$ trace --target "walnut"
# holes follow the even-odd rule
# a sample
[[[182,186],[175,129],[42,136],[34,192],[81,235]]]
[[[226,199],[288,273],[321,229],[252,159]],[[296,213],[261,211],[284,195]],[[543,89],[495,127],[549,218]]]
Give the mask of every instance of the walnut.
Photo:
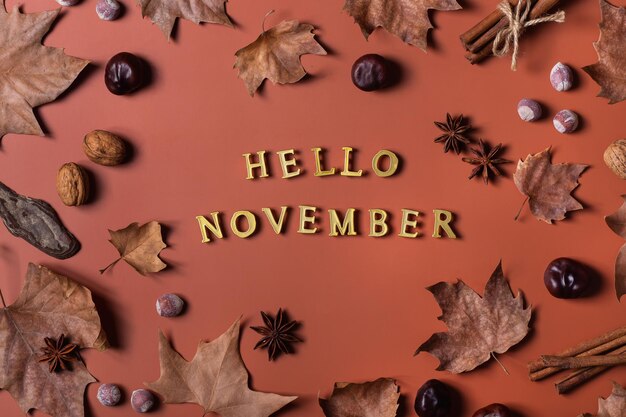
[[[608,146],[604,153],[604,162],[616,175],[622,179],[626,179],[626,139],[619,139],[614,142]]]
[[[58,171],[56,181],[57,192],[62,202],[68,206],[78,206],[83,204],[88,200],[89,194],[89,179],[85,170],[77,164],[71,162],[63,165]]]
[[[84,153],[91,161],[100,165],[109,166],[115,166],[125,161],[128,151],[126,144],[122,139],[110,132],[102,130],[94,130],[86,135],[84,139],[83,146]]]

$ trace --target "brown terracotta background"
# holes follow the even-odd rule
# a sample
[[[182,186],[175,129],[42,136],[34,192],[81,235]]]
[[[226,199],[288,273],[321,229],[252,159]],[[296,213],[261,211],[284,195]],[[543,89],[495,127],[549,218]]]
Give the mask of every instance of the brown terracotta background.
[[[41,263],[70,276],[92,289],[114,348],[104,353],[84,352],[89,369],[100,381],[119,383],[127,393],[158,377],[157,328],[163,329],[183,356],[191,358],[200,339],[215,339],[243,314],[245,325],[240,349],[256,390],[298,395],[301,399],[279,415],[305,417],[323,416],[316,397],[327,395],[335,381],[363,381],[385,376],[396,378],[402,389],[402,416],[411,416],[415,390],[428,378],[441,378],[463,393],[465,416],[484,404],[503,401],[525,416],[571,416],[596,409],[596,398],[610,394],[612,380],[626,384],[624,369],[613,370],[568,396],[558,397],[551,382],[530,383],[524,365],[539,354],[553,352],[624,323],[625,306],[617,302],[613,288],[613,262],[622,241],[605,226],[603,216],[618,209],[625,185],[602,164],[602,152],[611,141],[624,136],[625,103],[610,106],[595,94],[600,90],[580,68],[597,60],[592,44],[598,37],[599,8],[596,1],[563,0],[567,23],[543,25],[524,36],[518,72],[510,72],[506,59],[472,68],[464,59],[458,35],[497,6],[495,1],[462,0],[464,11],[430,13],[435,25],[426,54],[379,29],[367,42],[349,16],[342,12],[342,1],[233,0],[227,5],[237,29],[180,21],[169,44],[129,0],[125,15],[117,22],[100,22],[94,12],[95,0],[65,10],[44,43],[66,48],[67,53],[94,61],[67,95],[37,111],[48,133],[46,138],[6,135],[0,153],[0,179],[21,193],[48,200],[83,244],[80,254],[64,262],[49,258],[1,229],[0,285],[9,303],[18,295],[28,261]],[[445,326],[436,319],[440,311],[425,287],[439,281],[461,278],[479,292],[500,259],[514,290],[521,289],[535,311],[532,334],[522,344],[500,358],[512,374],[507,377],[495,362],[460,377],[435,371],[437,360],[425,353],[413,358],[415,347]],[[586,207],[555,226],[540,223],[525,210],[519,222],[512,221],[522,199],[511,179],[515,164],[506,167],[509,176],[488,187],[466,178],[471,168],[432,142],[437,133],[432,121],[443,119],[446,112],[466,114],[476,128],[475,136],[507,144],[505,156],[514,160],[553,146],[553,161],[591,164],[575,194]],[[251,99],[232,67],[236,50],[254,40],[260,32],[262,18],[269,9],[277,9],[267,22],[268,27],[286,18],[312,23],[329,56],[305,56],[302,61],[310,76],[298,85],[276,86],[266,82],[261,95]],[[166,225],[166,271],[144,278],[122,262],[102,277],[97,272],[117,256],[106,230],[155,219]],[[401,207],[424,211],[424,238],[328,237],[326,209],[388,208],[396,234]],[[247,241],[232,237],[203,246],[194,216],[220,210],[229,217],[235,210],[293,206],[285,235],[276,236],[260,215],[261,231]],[[602,287],[593,297],[574,301],[552,299],[542,284],[542,273],[548,261],[564,255],[589,263],[602,275]],[[324,146],[329,163],[342,164],[341,146],[357,148],[356,165],[369,171],[370,159],[380,148],[392,149],[402,157],[402,173],[390,178],[315,178],[311,147]],[[269,364],[265,353],[251,350],[258,336],[246,327],[260,322],[258,310],[274,311],[283,306],[303,325],[297,354]],[[110,95],[102,80],[106,59],[123,50],[143,56],[155,69],[151,87],[127,98]],[[381,93],[362,93],[350,83],[350,64],[363,53],[382,53],[403,68],[399,86]],[[297,148],[305,174],[292,180],[272,179],[246,182],[242,153]],[[81,151],[82,135],[95,128],[114,130],[134,144],[133,161],[117,168],[101,167],[89,162]],[[63,207],[54,189],[57,167],[69,160],[82,164],[94,175],[96,194],[92,204],[78,208]],[[456,215],[461,240],[430,239],[433,208],[451,209]],[[189,302],[186,314],[173,320],[158,317],[153,306],[157,296],[165,292],[177,292]],[[297,235],[296,208],[300,203],[319,207],[322,233],[314,236]],[[576,68],[576,89],[560,94],[549,85],[548,71],[559,60]],[[571,136],[560,135],[552,127],[550,116],[564,107],[580,113],[583,127]],[[524,96],[542,101],[549,117],[531,125],[518,120],[515,103]],[[89,415],[100,417],[132,415],[128,401],[116,408],[103,408],[95,398],[97,383],[87,391]],[[154,416],[201,416],[202,410],[196,405],[161,405]],[[21,416],[19,408],[6,392],[0,392],[2,416]],[[23,9],[30,12],[57,7],[52,0],[27,1]],[[360,233],[367,233],[367,215],[359,216]]]

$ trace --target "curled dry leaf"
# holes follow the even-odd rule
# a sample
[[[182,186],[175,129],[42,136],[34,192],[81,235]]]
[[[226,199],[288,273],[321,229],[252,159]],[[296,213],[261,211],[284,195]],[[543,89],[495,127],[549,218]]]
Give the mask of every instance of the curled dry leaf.
[[[436,333],[420,346],[415,353],[428,352],[437,357],[441,363],[437,369],[458,373],[469,371],[486,362],[496,353],[502,354],[521,341],[528,334],[531,315],[531,307],[524,308],[523,298],[519,292],[515,298],[503,273],[501,263],[499,263],[486,285],[483,298],[459,279],[457,283],[440,282],[428,288],[435,298],[442,310],[442,314],[438,319],[444,322],[450,328],[448,332]]]
[[[608,398],[604,399],[600,398],[598,401],[598,412],[595,417],[621,417],[626,416],[626,390],[620,385],[614,382],[612,394]],[[579,417],[594,417],[592,414],[586,413],[579,415]]]
[[[225,10],[225,4],[227,0],[136,0],[141,7],[142,13],[142,17],[149,17],[153,23],[157,25],[169,41],[174,24],[177,18],[182,18],[198,24],[202,22],[221,24],[227,26],[232,27],[233,25]]]
[[[582,204],[572,197],[570,193],[579,185],[578,180],[581,174],[589,166],[581,164],[562,163],[555,165],[551,163],[551,154],[549,148],[542,152],[532,155],[528,155],[526,159],[519,161],[514,176],[514,182],[521,193],[526,195],[532,214],[538,219],[548,223],[564,219],[566,212],[583,209]]]
[[[428,9],[447,11],[462,9],[456,0],[346,0],[344,8],[360,27],[362,32],[366,39],[377,27],[381,27],[402,39],[405,43],[416,46],[425,51],[427,47],[427,33],[433,27],[428,16]]]
[[[119,258],[100,271],[102,274],[109,268],[113,266],[122,259],[133,267],[136,271],[143,275],[157,272],[163,269],[167,266],[158,256],[161,250],[168,246],[162,240],[161,226],[157,221],[152,221],[140,226],[138,223],[132,223],[125,228],[115,231],[109,230],[111,238],[110,241],[116,248],[120,254]]]
[[[364,417],[395,417],[397,412],[399,396],[399,388],[393,379],[387,378],[380,378],[374,381],[362,383],[336,383],[331,396],[327,399],[319,399],[319,403],[326,417],[351,417],[355,416]]]
[[[601,17],[599,41],[593,43],[598,55],[598,62],[583,68],[601,88],[598,96],[608,98],[611,105],[626,99],[626,41],[626,8],[615,6],[605,0],[600,0]]]
[[[89,290],[66,277],[55,273],[45,267],[29,264],[25,282],[20,294],[13,304],[0,309],[0,360],[0,389],[7,390],[18,403],[24,414],[35,408],[54,417],[84,417],[84,392],[87,385],[95,380],[81,361],[73,362],[72,372],[50,373],[48,363],[39,361],[40,349],[45,337],[56,337],[60,334],[64,334],[82,348],[94,348],[103,351],[109,346]]]
[[[201,341],[193,359],[189,362],[173,349],[163,334],[159,332],[159,347],[161,374],[157,381],[145,385],[161,395],[166,403],[174,404],[185,403],[194,403],[202,406],[206,415],[212,412],[224,417],[267,417],[297,398],[253,391],[248,386],[248,374],[240,355],[239,346],[240,320],[237,320],[226,332],[212,342]]]
[[[270,80],[275,84],[295,83],[304,77],[306,73],[300,61],[300,56],[306,54],[326,55],[326,50],[314,39],[313,26],[308,24],[301,24],[297,21],[283,21],[270,29],[266,30],[252,43],[237,51],[234,67],[238,70],[239,76],[244,82],[251,97],[266,78]]]
[[[53,101],[72,84],[75,79],[89,61],[65,55],[63,49],[43,46],[41,40],[50,28],[61,9],[36,13],[21,14],[16,4],[10,14],[6,10],[3,0],[0,9],[0,80],[0,138],[9,133],[44,135],[32,109],[40,105]]]
[[[626,293],[626,243],[621,248],[616,259],[615,266],[615,287],[618,300]],[[624,202],[617,212],[605,217],[606,225],[615,233],[624,239],[626,239],[626,195],[622,195]]]

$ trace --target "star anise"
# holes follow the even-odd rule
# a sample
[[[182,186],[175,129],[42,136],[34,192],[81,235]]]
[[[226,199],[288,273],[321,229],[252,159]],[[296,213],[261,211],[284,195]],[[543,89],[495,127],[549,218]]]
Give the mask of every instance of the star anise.
[[[262,311],[260,313],[264,322],[265,326],[252,326],[250,328],[263,336],[255,346],[254,349],[263,348],[268,348],[268,359],[271,361],[281,354],[290,354],[294,352],[291,344],[303,341],[291,333],[300,325],[297,321],[289,321],[288,317],[284,310],[279,309],[275,318]]]
[[[68,364],[70,361],[74,361],[78,359],[77,355],[79,346],[75,344],[67,342],[64,334],[61,334],[58,339],[46,337],[44,339],[46,347],[41,348],[43,355],[39,358],[39,362],[48,362],[49,366],[49,371],[52,373],[60,369],[64,370],[68,370]]]
[[[444,142],[444,152],[446,153],[452,148],[458,155],[460,152],[462,147],[470,143],[470,139],[465,134],[472,128],[463,117],[463,114],[456,117],[452,117],[448,112],[446,118],[446,122],[434,122],[437,127],[445,133],[436,138],[434,142],[439,143]]]
[[[482,140],[479,140],[479,147],[470,149],[472,153],[476,156],[475,158],[463,157],[462,160],[473,165],[477,165],[472,171],[469,177],[471,179],[478,175],[482,175],[483,180],[487,185],[490,177],[491,176],[499,176],[503,174],[496,165],[512,162],[508,160],[500,158],[496,158],[497,154],[501,151],[502,147],[501,143],[490,149],[486,143]]]

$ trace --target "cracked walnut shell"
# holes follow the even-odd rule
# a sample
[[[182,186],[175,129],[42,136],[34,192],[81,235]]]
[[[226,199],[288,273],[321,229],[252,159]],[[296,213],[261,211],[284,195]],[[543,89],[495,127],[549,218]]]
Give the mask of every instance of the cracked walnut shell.
[[[109,166],[114,166],[124,162],[127,156],[127,147],[125,143],[121,138],[114,134],[104,130],[94,130],[86,135],[83,142],[83,149],[86,156],[93,162],[100,165]]]

